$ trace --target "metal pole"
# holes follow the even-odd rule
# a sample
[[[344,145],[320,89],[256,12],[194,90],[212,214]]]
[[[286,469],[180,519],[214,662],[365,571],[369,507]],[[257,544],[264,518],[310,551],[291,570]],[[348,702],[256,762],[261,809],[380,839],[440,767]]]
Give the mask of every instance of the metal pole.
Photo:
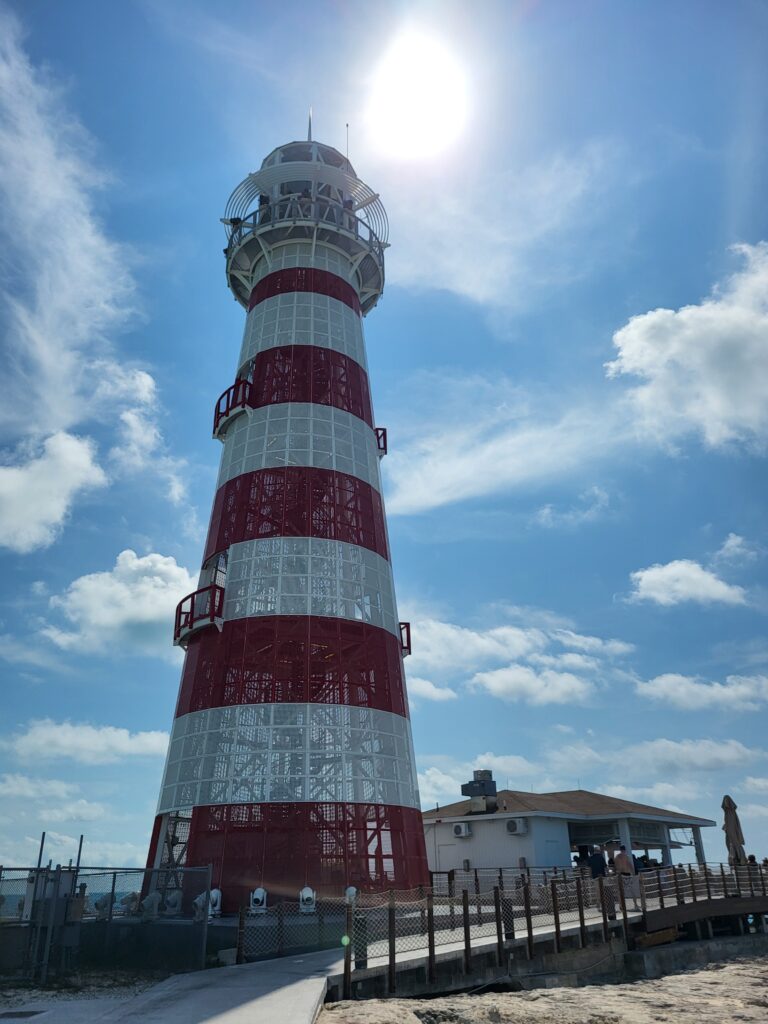
[[[471,972],[471,939],[469,915],[469,894],[466,888],[462,890],[462,907],[463,921],[464,943],[464,970],[467,975]]]
[[[558,895],[557,892],[557,884],[555,878],[550,882],[551,888],[552,908],[554,920],[555,934],[555,952],[559,954],[562,950],[561,932]]]
[[[204,969],[206,964],[207,938],[212,882],[213,865],[210,862],[206,871],[206,898],[202,925],[201,954],[201,965],[200,969]]]
[[[237,939],[236,942],[236,964],[244,964],[244,943],[245,921],[245,906],[240,906],[238,914]]]
[[[482,926],[482,906],[480,896],[480,891],[478,871],[475,867],[474,872],[474,883],[476,902],[476,913],[478,926]]]
[[[389,889],[388,916],[388,993],[393,994],[396,990],[396,930],[395,899],[394,890]]]
[[[428,965],[427,976],[428,984],[433,985],[436,979],[435,960],[435,945],[434,912],[433,895],[431,891],[427,894],[427,922],[428,944]]]
[[[46,833],[44,830],[41,835],[40,845],[36,870],[39,871],[41,866],[44,846],[45,843]]]
[[[502,966],[504,959],[504,941],[502,919],[500,890],[496,885],[493,890],[497,938],[497,960],[498,966]]]
[[[576,877],[575,881],[576,889],[579,921],[580,943],[580,947],[585,948],[587,944],[587,936],[583,895],[582,878]]]
[[[533,927],[531,906],[530,889],[530,883],[527,881],[523,887],[524,907],[526,921],[527,935],[527,952],[529,960],[533,959],[534,953]]]
[[[58,864],[55,871],[53,891],[51,895],[43,957],[40,977],[41,985],[46,986],[50,953],[55,920],[56,902],[57,902],[61,879],[61,865]]]
[[[277,944],[276,956],[282,956],[284,952],[285,936],[284,902],[281,898],[276,906],[277,918],[277,936],[276,940]]]
[[[597,880],[598,896],[602,914],[602,925],[603,941],[607,943],[609,940],[609,931],[605,893],[604,888],[604,881],[603,876],[598,876]]]
[[[112,882],[111,886],[107,920],[109,924],[113,917],[113,909],[115,900],[116,882],[116,872],[112,872]]]
[[[348,903],[346,909],[346,936],[347,942],[344,949],[343,986],[342,992],[344,1000],[350,1000],[352,995],[351,979],[352,961],[353,908],[351,903]]]

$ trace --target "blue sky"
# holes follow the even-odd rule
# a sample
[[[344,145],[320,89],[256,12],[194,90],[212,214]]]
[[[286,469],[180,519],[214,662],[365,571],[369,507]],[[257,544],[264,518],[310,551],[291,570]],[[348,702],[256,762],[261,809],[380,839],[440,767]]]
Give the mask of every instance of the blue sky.
[[[210,436],[213,402],[231,382],[244,316],[225,288],[220,217],[230,191],[275,145],[303,136],[311,102],[317,138],[343,149],[350,123],[350,156],[359,174],[381,194],[391,219],[385,295],[365,324],[377,423],[388,427],[390,452],[383,463],[399,612],[413,623],[414,654],[406,661],[424,804],[451,800],[473,767],[492,767],[500,783],[521,789],[589,788],[715,818],[725,791],[740,805],[749,851],[768,855],[768,697],[766,473],[768,410],[767,9],[755,2],[608,3],[230,3],[25,0],[0,6],[0,353],[5,399],[0,409],[0,664],[4,713],[0,719],[0,864],[30,862],[42,827],[49,829],[53,859],[72,856],[82,830],[90,863],[143,862],[181,670],[170,640],[173,608],[195,584],[221,450]],[[384,132],[370,105],[373,92],[394,95],[380,69],[404,38],[439,48],[454,69],[449,81],[429,80],[437,95],[423,130],[443,118],[445,146],[421,155]],[[389,110],[396,128],[415,128],[417,89],[402,109]],[[705,846],[715,861],[724,855],[720,829],[710,829]]]

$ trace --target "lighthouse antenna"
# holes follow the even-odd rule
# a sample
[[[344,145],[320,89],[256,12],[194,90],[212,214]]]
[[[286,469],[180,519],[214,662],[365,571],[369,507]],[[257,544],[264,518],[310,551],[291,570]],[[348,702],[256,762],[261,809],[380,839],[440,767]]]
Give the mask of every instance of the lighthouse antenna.
[[[307,141],[310,142],[312,141],[312,108],[311,104],[309,108],[308,127],[308,132]]]

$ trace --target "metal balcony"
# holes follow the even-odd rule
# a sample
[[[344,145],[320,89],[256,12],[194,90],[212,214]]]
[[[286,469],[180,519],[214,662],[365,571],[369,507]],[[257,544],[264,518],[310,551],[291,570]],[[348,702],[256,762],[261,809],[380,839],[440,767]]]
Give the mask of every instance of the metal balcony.
[[[399,624],[401,647],[403,657],[409,656],[412,652],[411,639],[411,626],[410,622],[400,622]]]
[[[238,301],[247,309],[254,280],[254,267],[274,245],[287,240],[305,240],[317,242],[327,242],[346,252],[358,278],[362,313],[367,313],[376,303],[384,287],[384,250],[386,246],[366,221],[358,215],[353,206],[331,199],[293,195],[265,204],[243,216],[230,216],[223,219],[228,235],[228,244],[224,252],[227,263],[227,274],[229,286]]]
[[[224,587],[213,584],[187,595],[179,604],[176,610],[174,630],[174,645],[186,648],[191,636],[203,628],[213,625],[220,629],[223,623]]]
[[[215,409],[213,427],[213,437],[220,440],[224,440],[222,436],[227,425],[238,415],[244,412],[246,408],[251,406],[252,402],[253,387],[250,381],[238,379],[218,398]]]

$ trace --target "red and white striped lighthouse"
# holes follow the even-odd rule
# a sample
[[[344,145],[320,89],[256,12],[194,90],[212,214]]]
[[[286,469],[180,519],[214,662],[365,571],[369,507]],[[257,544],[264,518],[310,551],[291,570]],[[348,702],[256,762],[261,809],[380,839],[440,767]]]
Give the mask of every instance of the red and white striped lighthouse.
[[[378,462],[386,450],[386,431],[374,426],[362,324],[383,291],[387,220],[380,200],[336,149],[308,140],[278,147],[232,194],[225,215],[227,284],[248,313],[234,382],[216,403],[213,432],[224,447],[198,589],[177,608],[174,642],[187,649],[149,858],[149,867],[213,864],[213,884],[222,890],[225,909],[235,907],[256,887],[293,898],[305,884],[323,893],[353,884],[363,890],[412,887],[426,882],[427,866],[403,668],[410,645],[409,624],[398,622]]]

